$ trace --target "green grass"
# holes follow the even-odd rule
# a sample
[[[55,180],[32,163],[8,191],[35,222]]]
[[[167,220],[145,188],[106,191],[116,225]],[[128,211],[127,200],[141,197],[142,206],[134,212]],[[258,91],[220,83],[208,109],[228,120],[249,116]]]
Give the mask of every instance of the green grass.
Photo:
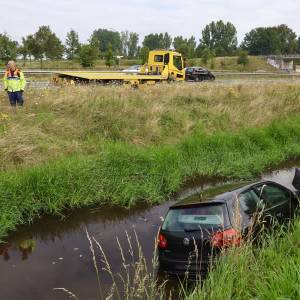
[[[261,57],[255,56],[249,56],[249,63],[245,66],[237,64],[237,61],[238,57],[234,56],[232,57],[216,57],[214,60],[214,68],[212,68],[210,60],[207,64],[203,64],[202,60],[200,59],[193,59],[189,62],[193,65],[198,66],[203,66],[209,68],[207,69],[212,69],[221,71],[225,71],[248,72],[265,71],[272,72],[278,72],[278,70],[267,63],[265,59]]]
[[[260,247],[248,244],[236,249],[231,249],[225,252],[217,264],[214,270],[210,272],[202,287],[198,287],[194,292],[185,296],[186,300],[205,300],[254,299],[300,299],[300,272],[299,268],[300,262],[300,222],[296,221],[289,232],[279,230],[271,236],[265,236]]]
[[[234,133],[221,133],[208,134],[199,129],[176,145],[164,145],[153,147],[140,147],[122,142],[106,142],[97,154],[89,155],[80,155],[64,158],[43,165],[2,172],[0,176],[0,236],[4,236],[8,230],[14,229],[17,224],[28,222],[38,215],[45,214],[57,214],[68,208],[80,207],[93,204],[112,204],[130,207],[142,199],[152,203],[158,203],[164,201],[172,193],[178,190],[186,179],[196,176],[224,176],[230,178],[249,178],[269,166],[275,165],[288,159],[300,157],[300,116],[295,116],[283,121],[277,121],[264,128],[243,129]]]
[[[23,110],[18,110],[17,114],[12,114],[5,93],[0,93],[0,170],[9,170],[13,168],[21,168],[45,163],[72,155],[97,155],[105,146],[107,142],[120,142],[145,148],[179,144],[188,136],[199,130],[209,134],[220,132],[235,132],[242,128],[265,127],[275,120],[283,120],[300,111],[300,88],[298,82],[247,82],[224,85],[216,83],[192,84],[185,83],[172,85],[164,84],[151,87],[142,85],[138,90],[134,90],[127,86],[95,86],[63,87],[58,89],[30,90],[25,91],[25,106]]]

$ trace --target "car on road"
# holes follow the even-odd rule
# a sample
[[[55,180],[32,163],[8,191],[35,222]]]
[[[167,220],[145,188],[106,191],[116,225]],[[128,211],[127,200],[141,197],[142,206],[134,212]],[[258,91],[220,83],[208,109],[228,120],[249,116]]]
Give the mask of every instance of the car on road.
[[[220,189],[217,194],[205,194],[183,200],[172,206],[169,210],[158,235],[158,249],[160,270],[171,275],[182,276],[188,274],[192,277],[202,274],[206,274],[213,262],[215,257],[226,247],[237,246],[241,245],[244,239],[255,237],[264,228],[274,229],[274,223],[285,223],[293,217],[299,205],[298,190],[300,190],[300,171],[297,171],[294,181],[295,190],[291,190],[273,181],[263,181],[240,186],[226,186],[220,195]]]
[[[121,71],[125,73],[136,74],[140,72],[142,66],[140,65],[135,65],[131,66]]]
[[[206,69],[201,67],[189,67],[185,69],[185,76],[187,81],[192,81],[197,82],[207,80],[215,80],[215,77],[213,73]]]

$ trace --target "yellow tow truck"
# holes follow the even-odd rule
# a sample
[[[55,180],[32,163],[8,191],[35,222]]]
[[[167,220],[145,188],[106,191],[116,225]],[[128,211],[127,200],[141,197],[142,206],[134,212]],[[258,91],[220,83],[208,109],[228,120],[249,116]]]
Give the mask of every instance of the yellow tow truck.
[[[105,84],[112,83],[116,83],[120,84],[127,83],[134,85],[145,84],[154,84],[158,82],[169,81],[185,81],[185,73],[182,55],[180,53],[170,50],[154,50],[149,52],[148,63],[142,66],[139,72],[135,74],[130,74],[119,71],[120,72],[112,72],[108,71],[98,72],[88,72],[84,71],[68,72],[59,72],[54,74],[54,82],[68,81],[72,83],[89,82],[93,82]]]

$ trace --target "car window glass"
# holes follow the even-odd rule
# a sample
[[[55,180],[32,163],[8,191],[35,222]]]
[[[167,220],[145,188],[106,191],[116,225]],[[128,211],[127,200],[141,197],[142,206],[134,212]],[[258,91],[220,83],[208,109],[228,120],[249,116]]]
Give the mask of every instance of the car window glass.
[[[287,190],[278,186],[270,184],[266,184],[268,185],[263,185],[257,188],[260,196],[264,203],[266,208],[271,208],[275,206],[283,204],[290,200],[290,192]]]
[[[250,190],[249,190],[240,194],[239,199],[242,210],[247,214],[250,215],[262,209],[262,204],[256,192],[252,189]]]
[[[210,227],[217,228],[226,226],[228,222],[225,205],[212,205],[208,206],[198,206],[182,208],[171,209],[168,213],[164,223],[162,227],[163,230],[172,231],[181,231],[190,230],[198,228],[205,228]]]

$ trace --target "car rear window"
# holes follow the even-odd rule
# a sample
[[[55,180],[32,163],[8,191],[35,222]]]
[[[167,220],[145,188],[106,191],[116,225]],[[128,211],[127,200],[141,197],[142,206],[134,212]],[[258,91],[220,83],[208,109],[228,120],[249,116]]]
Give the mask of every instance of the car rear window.
[[[184,231],[201,229],[210,228],[219,228],[224,227],[228,225],[228,215],[227,210],[225,204],[220,204],[216,205],[206,205],[192,206],[177,208],[171,208],[168,213],[162,227],[163,230],[168,231],[178,231],[182,232]]]

